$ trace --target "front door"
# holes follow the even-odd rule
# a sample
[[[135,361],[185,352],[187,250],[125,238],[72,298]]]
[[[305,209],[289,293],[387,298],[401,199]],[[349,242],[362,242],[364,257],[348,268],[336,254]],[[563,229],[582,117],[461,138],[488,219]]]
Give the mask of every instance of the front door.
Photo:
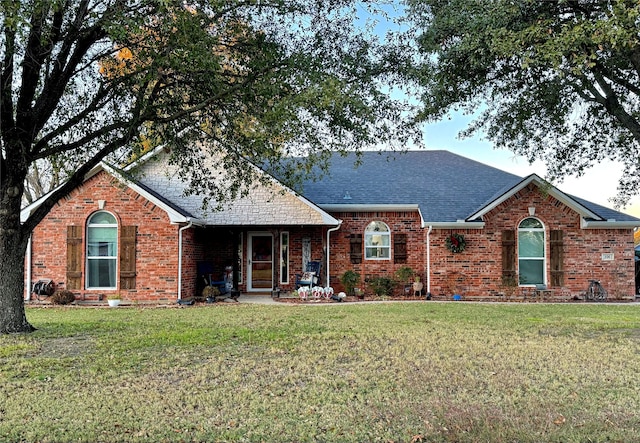
[[[248,266],[247,291],[271,291],[273,288],[273,236],[269,233],[248,233]]]

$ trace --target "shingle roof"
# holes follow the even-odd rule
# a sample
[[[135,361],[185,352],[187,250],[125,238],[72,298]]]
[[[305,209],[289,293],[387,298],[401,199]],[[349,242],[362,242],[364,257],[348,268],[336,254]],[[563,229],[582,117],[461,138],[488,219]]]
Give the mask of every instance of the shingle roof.
[[[301,193],[320,206],[345,204],[356,205],[382,205],[417,204],[425,220],[443,222],[467,218],[480,204],[490,201],[501,190],[510,188],[519,182],[522,178],[517,176],[452,153],[447,151],[435,151],[377,152],[363,152],[360,165],[355,168],[356,158],[355,154],[350,154],[345,157],[338,155],[332,157],[329,173],[319,181],[304,181]],[[351,199],[344,199],[346,193]]]
[[[425,222],[454,222],[466,219],[522,182],[524,178],[444,150],[421,150],[400,152],[363,152],[356,167],[357,158],[355,152],[344,156],[335,153],[330,160],[329,172],[318,181],[307,180],[302,183],[300,193],[321,207],[335,207],[339,205],[417,205]],[[633,217],[578,198],[568,196],[605,220],[632,221],[639,220]]]

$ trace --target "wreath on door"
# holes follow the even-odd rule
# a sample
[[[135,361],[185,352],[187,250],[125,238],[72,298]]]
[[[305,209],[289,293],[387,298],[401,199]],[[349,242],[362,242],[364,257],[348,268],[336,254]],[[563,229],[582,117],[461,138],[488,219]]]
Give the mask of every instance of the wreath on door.
[[[448,236],[445,241],[447,249],[454,253],[460,253],[464,251],[466,247],[466,242],[464,237],[462,234],[454,233]]]

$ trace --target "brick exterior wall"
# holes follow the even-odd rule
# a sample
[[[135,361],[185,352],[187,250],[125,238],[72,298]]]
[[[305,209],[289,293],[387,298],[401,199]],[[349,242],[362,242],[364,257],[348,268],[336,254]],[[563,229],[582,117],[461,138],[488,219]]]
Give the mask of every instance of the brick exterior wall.
[[[519,223],[529,216],[528,207],[535,207],[535,217],[544,224],[547,256],[551,231],[563,231],[563,289],[572,294],[584,293],[590,278],[599,278],[612,297],[634,295],[633,229],[580,229],[580,215],[531,184],[484,216],[485,227],[481,229],[433,229],[430,235],[431,291],[434,295],[450,295],[456,291],[467,297],[488,297],[502,292],[502,233],[506,230],[517,230]],[[124,299],[155,302],[174,302],[178,295],[178,248],[179,226],[171,224],[165,211],[158,207],[102,171],[59,202],[32,233],[32,282],[45,277],[53,279],[57,286],[66,286],[67,226],[80,226],[84,232],[82,250],[86,250],[86,222],[91,215],[99,210],[98,201],[105,200],[104,209],[115,216],[119,226],[137,226],[136,245],[136,285],[134,289],[90,290],[85,289],[86,259],[82,260],[82,288],[74,292],[79,300],[97,300],[119,291]],[[347,270],[356,270],[364,279],[377,276],[393,276],[400,267],[409,266],[427,283],[427,228],[422,228],[419,212],[403,212],[379,212],[335,213],[331,215],[344,221],[340,228],[330,234],[330,284],[337,291],[343,290],[339,277]],[[242,247],[239,288],[243,292],[247,290],[247,240],[249,231],[272,233],[274,242],[274,285],[285,291],[295,288],[296,275],[302,272],[302,253],[304,238],[311,241],[311,260],[321,260],[321,285],[326,286],[326,240],[328,227],[274,226],[239,226],[219,228],[192,227],[183,231],[183,260],[182,297],[199,296],[202,288],[197,263],[208,261],[222,274],[224,267],[232,263],[239,240]],[[362,245],[362,260],[352,264],[352,241],[354,236],[364,235],[366,226],[375,220],[385,222],[391,230],[391,258],[387,260],[369,260],[364,257],[364,241]],[[289,284],[280,284],[280,234],[283,230],[289,233]],[[454,232],[465,235],[467,247],[462,253],[451,253],[445,246],[445,238]],[[406,255],[398,262],[394,243],[399,234],[406,239]],[[551,272],[548,258],[546,276],[549,285]],[[614,260],[602,260],[602,254],[613,254]]]
[[[481,296],[494,295],[504,291],[502,285],[502,271],[501,236],[503,230],[517,230],[519,223],[529,216],[528,207],[535,207],[535,217],[543,223],[545,230],[546,270],[547,284],[557,292],[563,289],[567,293],[578,295],[586,290],[590,278],[600,279],[612,298],[634,295],[634,271],[633,229],[581,229],[579,215],[559,201],[533,186],[524,189],[485,215],[485,228],[480,230],[433,230],[431,237],[431,291],[435,294],[450,295],[454,290],[466,296]],[[560,287],[551,287],[549,251],[550,234],[552,230],[563,230],[563,253],[564,285]],[[445,247],[445,238],[453,232],[464,234],[467,246],[465,252],[454,254]],[[602,254],[611,254],[615,257],[613,261],[602,261]]]
[[[57,287],[66,287],[67,281],[66,274],[67,226],[73,225],[82,227],[84,233],[82,249],[86,251],[86,222],[91,215],[99,210],[98,201],[105,200],[104,210],[116,216],[119,226],[137,226],[136,247],[136,288],[128,290],[89,290],[85,289],[86,261],[82,260],[82,268],[81,289],[74,292],[79,300],[96,300],[104,298],[110,293],[119,292],[124,300],[155,301],[174,301],[177,297],[178,241],[178,225],[171,225],[165,211],[153,204],[102,171],[84,183],[55,205],[45,219],[37,226],[32,235],[32,282],[45,277],[53,279]],[[191,235],[188,229],[185,233],[185,251],[196,251]],[[188,286],[196,279],[186,278],[182,280],[188,292],[194,290]]]
[[[349,213],[332,213],[334,217],[343,220],[341,228],[331,234],[331,267],[330,272],[331,284],[336,291],[344,289],[340,282],[340,276],[347,270],[353,270],[359,273],[363,281],[369,277],[386,276],[393,277],[395,273],[400,267],[409,266],[420,276],[423,282],[426,275],[426,257],[425,240],[426,230],[422,228],[419,213],[415,212],[371,212]],[[351,235],[364,234],[366,227],[373,221],[381,221],[389,226],[391,233],[391,257],[387,260],[369,260],[364,257],[364,236],[362,247],[363,256],[361,262],[355,264],[351,262]],[[395,263],[394,239],[397,233],[407,234],[406,243],[407,248],[406,263]]]
[[[529,217],[529,207],[535,207],[535,217],[543,223],[545,229],[546,275],[547,285],[557,293],[579,295],[586,290],[590,278],[600,279],[612,298],[634,295],[634,272],[633,229],[580,229],[580,216],[561,202],[546,194],[536,186],[532,185],[517,193],[484,216],[485,227],[481,229],[433,229],[430,235],[431,294],[448,296],[458,292],[466,297],[485,297],[505,293],[502,281],[502,231],[507,230],[516,230],[522,220]],[[340,274],[348,269],[356,270],[364,279],[368,276],[392,276],[400,266],[410,266],[426,282],[426,256],[427,228],[421,228],[418,213],[404,212],[334,213],[333,216],[344,221],[339,231],[332,233],[331,258],[331,282],[334,288],[343,289],[339,281]],[[364,234],[365,227],[373,220],[383,221],[390,227],[392,234],[391,260],[368,260],[364,257],[359,265],[350,262],[350,234]],[[551,230],[561,230],[563,234],[563,253],[564,285],[552,287],[549,253],[550,234]],[[407,264],[395,264],[393,254],[393,236],[398,233],[407,233]],[[446,248],[445,239],[454,232],[464,235],[467,247],[462,253],[453,253]],[[614,261],[602,260],[602,254],[613,254]]]

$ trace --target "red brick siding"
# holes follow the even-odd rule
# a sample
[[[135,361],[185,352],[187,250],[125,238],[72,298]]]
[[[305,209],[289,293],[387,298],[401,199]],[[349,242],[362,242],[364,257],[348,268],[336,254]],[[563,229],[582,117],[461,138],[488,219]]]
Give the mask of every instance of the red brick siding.
[[[484,217],[485,228],[481,230],[434,230],[431,235],[431,254],[432,272],[431,289],[434,294],[450,295],[451,288],[451,276],[463,275],[461,291],[466,295],[481,296],[493,294],[500,290],[502,270],[501,255],[501,232],[507,229],[516,230],[520,222],[529,216],[528,207],[536,207],[535,215],[544,225],[547,256],[548,259],[550,230],[562,230],[564,234],[563,242],[564,268],[564,287],[574,294],[584,292],[590,278],[599,278],[612,296],[625,296],[634,294],[633,229],[580,229],[580,216],[556,199],[543,193],[535,185],[521,191],[494,209]],[[452,232],[463,233],[468,247],[463,253],[453,254],[445,248],[445,237]],[[615,261],[602,261],[601,253],[613,253]],[[546,276],[549,283],[551,274],[550,263],[547,258]]]
[[[424,280],[426,268],[425,229],[421,228],[419,212],[373,212],[351,213],[334,213],[333,216],[343,220],[341,228],[331,233],[331,246],[330,250],[331,270],[331,284],[336,290],[343,290],[339,277],[347,270],[353,270],[359,273],[364,282],[365,277],[382,276],[393,277],[397,269],[404,266],[409,266]],[[368,260],[363,256],[362,263],[352,264],[350,258],[350,234],[363,234],[368,224],[377,220],[386,223],[391,231],[391,256],[389,260]],[[394,264],[394,233],[407,233],[407,258],[406,263]]]
[[[86,222],[90,215],[99,210],[98,201],[105,200],[105,210],[115,215],[119,226],[137,225],[136,252],[136,288],[131,290],[118,290],[124,299],[157,301],[166,300],[175,300],[177,295],[178,245],[178,226],[170,224],[166,212],[103,172],[90,179],[56,204],[47,216],[35,229],[32,236],[32,282],[42,278],[52,278],[57,285],[64,286],[66,282],[66,230],[68,225],[86,226]],[[79,299],[95,299],[106,296],[110,291],[85,289],[85,264],[83,259],[82,290],[76,292]],[[182,283],[189,285],[191,278],[185,278]],[[83,244],[86,239],[86,229],[83,234]],[[190,237],[187,229],[186,238]]]

